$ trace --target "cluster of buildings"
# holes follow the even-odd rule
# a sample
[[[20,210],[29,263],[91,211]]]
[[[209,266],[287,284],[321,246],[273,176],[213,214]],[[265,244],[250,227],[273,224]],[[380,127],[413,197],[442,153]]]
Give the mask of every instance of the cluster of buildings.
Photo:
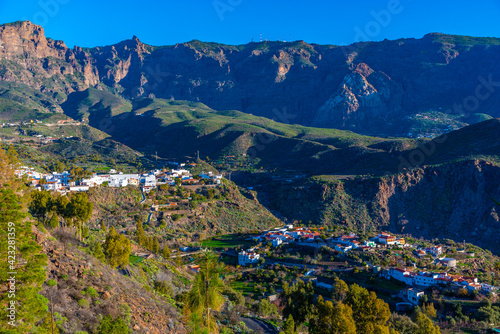
[[[406,246],[404,238],[395,237],[383,232],[367,241],[361,243],[358,236],[354,233],[324,239],[320,233],[324,228],[322,227],[311,229],[304,227],[293,227],[293,225],[288,225],[281,228],[263,232],[260,236],[254,237],[254,240],[264,242],[271,242],[274,247],[276,247],[283,243],[289,242],[308,243],[313,243],[318,246],[327,246],[339,252],[345,253],[353,249],[357,249],[366,250],[377,247],[377,243],[383,246],[393,245]]]
[[[41,173],[34,170],[34,168],[26,167],[21,167],[14,172],[17,177],[26,177],[31,184],[33,186],[41,190],[56,191],[62,192],[71,191],[86,191],[90,188],[85,185],[77,185],[76,181],[72,179],[70,173],[66,171],[60,173],[56,172],[48,173]]]
[[[302,241],[309,242],[313,242],[320,237],[320,233],[304,227],[293,227],[293,225],[286,225],[283,227],[274,229],[274,230],[264,232],[259,236],[252,238],[256,241],[265,242],[271,242],[275,248],[283,243],[290,242]],[[323,229],[321,226],[319,229]]]
[[[416,288],[425,288],[433,286],[438,287],[446,287],[448,286],[460,288],[465,288],[469,290],[476,290],[480,291],[493,292],[497,290],[497,288],[490,285],[478,282],[478,279],[474,277],[457,275],[451,275],[445,272],[441,273],[418,271],[414,271],[410,268],[391,268],[383,272],[383,276],[388,279],[394,279]]]
[[[213,174],[212,172],[203,172],[196,177],[192,175],[190,171],[182,168],[169,170],[154,170],[147,173],[139,174],[127,174],[119,173],[112,168],[108,174],[100,174],[94,173],[91,177],[78,180],[73,179],[68,171],[60,173],[55,172],[49,173],[40,173],[29,167],[22,167],[14,171],[16,176],[21,177],[26,176],[31,184],[33,186],[43,190],[64,192],[69,191],[88,191],[90,187],[93,187],[106,185],[110,187],[124,187],[129,185],[141,187],[142,191],[147,193],[157,186],[162,184],[175,185],[179,180],[181,184],[196,184],[202,179],[216,184],[220,184],[222,179],[222,175]]]

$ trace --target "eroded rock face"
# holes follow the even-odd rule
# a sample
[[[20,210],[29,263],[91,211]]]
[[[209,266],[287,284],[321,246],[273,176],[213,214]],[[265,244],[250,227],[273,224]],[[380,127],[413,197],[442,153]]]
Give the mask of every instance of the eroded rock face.
[[[382,72],[371,69],[367,64],[360,63],[354,71],[345,76],[343,81],[335,93],[320,107],[313,120],[312,126],[335,127],[352,127],[356,130],[359,130],[375,128],[380,122],[385,122],[393,117],[402,110],[402,97],[403,91],[401,86],[393,81],[389,76]]]

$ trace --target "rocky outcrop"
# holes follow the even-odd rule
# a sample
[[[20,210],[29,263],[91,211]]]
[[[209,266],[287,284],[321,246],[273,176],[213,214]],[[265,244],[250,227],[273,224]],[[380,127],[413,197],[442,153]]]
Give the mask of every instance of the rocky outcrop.
[[[402,99],[403,91],[401,86],[389,78],[385,73],[373,70],[366,64],[360,63],[354,71],[346,76],[338,89],[319,109],[312,122],[312,126],[329,127],[350,127],[355,130],[362,129],[373,129],[380,128],[381,122],[386,122],[398,116],[402,109]]]

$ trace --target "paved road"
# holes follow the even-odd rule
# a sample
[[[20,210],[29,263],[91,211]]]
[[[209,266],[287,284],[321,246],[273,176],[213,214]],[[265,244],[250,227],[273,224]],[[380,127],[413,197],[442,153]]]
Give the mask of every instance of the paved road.
[[[151,211],[148,216],[148,218],[146,224],[149,224],[151,217],[153,213],[152,211]]]
[[[278,332],[270,325],[263,321],[257,319],[242,317],[240,317],[240,321],[243,321],[248,328],[256,332],[260,332],[266,334],[277,334]]]

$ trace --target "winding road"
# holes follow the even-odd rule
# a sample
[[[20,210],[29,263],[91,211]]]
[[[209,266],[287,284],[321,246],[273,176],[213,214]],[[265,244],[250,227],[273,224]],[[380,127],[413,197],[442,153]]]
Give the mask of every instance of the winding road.
[[[261,320],[253,318],[241,317],[240,316],[239,320],[244,322],[247,327],[248,328],[256,332],[259,332],[267,334],[276,334],[279,332],[272,327],[272,326],[265,322]]]

